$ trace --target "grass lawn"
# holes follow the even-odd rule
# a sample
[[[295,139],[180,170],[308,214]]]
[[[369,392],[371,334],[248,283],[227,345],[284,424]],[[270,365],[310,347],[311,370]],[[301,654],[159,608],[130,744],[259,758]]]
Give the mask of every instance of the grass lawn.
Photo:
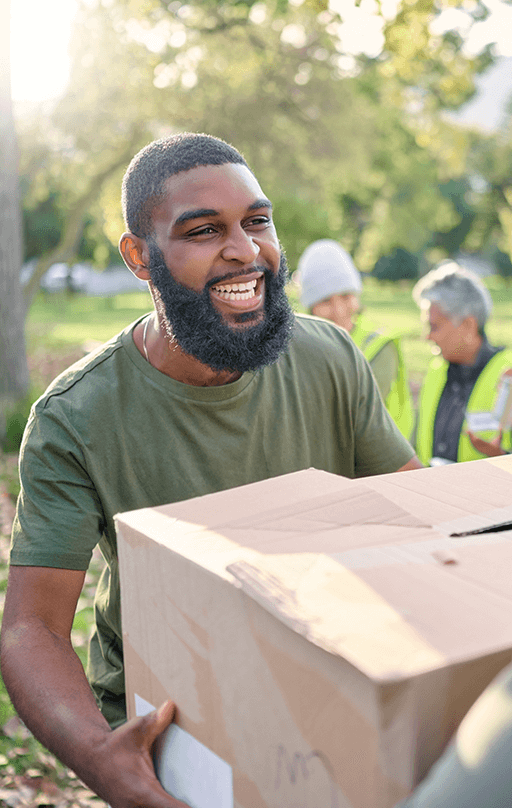
[[[27,335],[30,346],[42,339],[47,346],[80,345],[92,340],[103,342],[119,332],[132,321],[152,308],[150,293],[137,292],[108,297],[67,296],[63,294],[46,295],[39,293],[30,309],[27,326]]]
[[[32,385],[29,399],[19,407],[19,422],[21,427],[31,399],[42,393],[52,378],[98,343],[107,340],[152,307],[150,296],[145,293],[131,293],[109,298],[68,297],[64,295],[45,295],[41,293],[35,300],[27,321],[27,342]],[[12,808],[51,806],[66,808],[104,805],[35,741],[17,718],[0,679],[0,769],[4,773],[0,782],[0,804]],[[365,284],[362,300],[367,316],[377,324],[401,333],[411,385],[416,391],[419,387],[431,355],[431,346],[422,339],[422,326],[417,308],[411,299],[411,285],[379,284],[370,279]],[[17,456],[14,452],[0,454],[0,616],[6,585],[9,536],[18,488],[17,477]],[[488,330],[490,342],[512,347],[512,288],[508,288],[498,279],[490,279],[489,285],[496,306]],[[73,641],[81,660],[85,663],[86,645],[92,622],[92,599],[102,562],[96,555],[86,578],[86,585],[79,603],[73,631]]]

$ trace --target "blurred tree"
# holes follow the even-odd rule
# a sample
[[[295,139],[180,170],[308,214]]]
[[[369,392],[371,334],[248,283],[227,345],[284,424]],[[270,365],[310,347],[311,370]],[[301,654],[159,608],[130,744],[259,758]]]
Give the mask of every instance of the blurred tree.
[[[504,280],[508,287],[512,281],[512,263],[510,255],[500,250],[496,250],[492,257],[497,272]]]
[[[476,215],[472,229],[466,240],[466,244],[470,250],[492,252],[500,250],[512,258],[512,116],[500,131],[489,135],[473,132],[471,136],[467,167],[468,176],[472,187],[471,200]]]
[[[65,212],[62,208],[60,194],[55,190],[47,189],[48,195],[42,200],[33,200],[29,190],[21,188],[24,201],[22,209],[23,219],[23,261],[30,261],[56,248],[62,237],[65,220]],[[76,259],[84,261],[90,261],[103,268],[107,265],[121,260],[118,251],[105,235],[102,226],[101,210],[96,210],[92,206],[84,218],[82,231],[76,251]],[[26,184],[26,177],[22,177],[22,186]]]
[[[29,386],[24,334],[24,308],[19,279],[21,264],[21,223],[18,182],[18,156],[11,97],[10,78],[10,6],[5,2],[0,4],[0,441],[4,437],[6,425],[6,411],[9,404],[23,396]]]
[[[191,0],[185,4],[176,0],[90,0],[84,3],[72,48],[74,59],[69,90],[51,116],[50,158],[39,164],[35,188],[57,189],[60,209],[66,210],[61,241],[42,256],[27,295],[31,296],[43,272],[53,261],[68,260],[77,250],[87,212],[98,214],[112,243],[121,231],[118,190],[121,174],[132,153],[150,139],[178,130],[207,131],[240,147],[269,195],[291,211],[280,216],[280,234],[293,267],[306,242],[322,234],[341,238],[355,253],[361,269],[368,269],[398,243],[415,252],[427,240],[429,231],[453,227],[458,222],[452,205],[440,194],[438,169],[421,137],[441,107],[458,105],[473,92],[472,74],[485,63],[488,53],[479,60],[464,58],[456,34],[432,35],[429,22],[452,0],[408,0],[386,24],[383,52],[377,59],[346,56],[340,36],[340,16],[324,0],[223,0]],[[478,15],[483,7],[475,2],[472,13]]]
[[[59,198],[57,192],[49,190],[47,197],[39,202],[25,202],[23,206],[23,259],[28,260],[38,257],[41,253],[49,251],[55,248],[59,242],[63,225],[63,216],[58,204]],[[26,200],[28,195],[27,190],[22,187],[26,184],[26,177],[22,177],[21,190],[22,195]]]
[[[451,228],[434,232],[427,248],[440,248],[446,256],[453,256],[462,248],[467,237],[471,230],[477,214],[469,200],[471,199],[471,187],[467,177],[460,177],[441,184],[439,189],[442,196],[450,202],[458,219],[457,223]]]
[[[401,248],[396,248],[391,254],[381,257],[376,263],[372,273],[372,276],[381,281],[387,281],[416,280],[419,275],[419,262],[418,257],[407,251]]]
[[[74,260],[77,256],[84,237],[84,230],[93,204],[97,199],[104,183],[121,166],[125,166],[131,157],[136,146],[140,141],[140,122],[134,122],[129,130],[117,138],[111,137],[101,155],[90,155],[90,161],[86,160],[87,154],[75,152],[67,158],[63,151],[56,150],[52,155],[52,160],[40,166],[40,172],[45,176],[37,178],[43,184],[49,180],[47,173],[57,170],[58,176],[54,178],[60,186],[59,205],[65,212],[61,219],[58,242],[44,252],[40,253],[33,272],[22,290],[27,308],[39,286],[40,280],[53,263],[68,263]],[[43,232],[43,242],[51,243],[49,235]]]
[[[429,240],[433,231],[456,224],[453,208],[441,192],[439,186],[441,174],[438,162],[431,159],[428,150],[417,142],[415,132],[405,115],[394,105],[386,102],[389,89],[385,80],[376,73],[361,78],[360,84],[371,84],[371,93],[376,92],[379,103],[373,106],[371,126],[366,123],[371,136],[371,146],[365,150],[365,162],[347,166],[338,182],[340,190],[337,198],[343,215],[343,242],[354,256],[357,266],[364,271],[371,271],[380,256],[387,255],[398,245],[412,252],[419,252]]]
[[[456,8],[465,16],[468,30],[473,23],[483,21],[490,11],[482,0],[475,0],[471,3],[460,0],[407,0],[399,5],[397,13],[385,26],[385,44],[379,62],[379,69],[384,76],[396,79],[396,87],[404,103],[414,115],[420,126],[427,121],[440,109],[456,108],[475,93],[474,74],[481,71],[491,64],[493,57],[493,46],[486,46],[476,57],[469,57],[465,53],[463,36],[455,27],[444,31],[442,26],[434,25],[445,11]]]

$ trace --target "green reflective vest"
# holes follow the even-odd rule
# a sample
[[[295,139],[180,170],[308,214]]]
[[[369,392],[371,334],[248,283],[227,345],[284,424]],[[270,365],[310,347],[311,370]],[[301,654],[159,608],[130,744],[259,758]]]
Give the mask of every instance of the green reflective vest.
[[[446,383],[449,364],[441,356],[437,356],[430,363],[419,397],[416,442],[417,455],[422,463],[428,466],[432,457],[435,418],[440,398]],[[485,366],[478,377],[467,404],[466,412],[487,414],[491,416],[495,405],[498,386],[502,374],[512,367],[512,350],[504,349],[493,356]],[[467,423],[465,419],[459,439],[457,458],[457,462],[481,459],[486,456],[476,450],[466,434]],[[478,431],[479,437],[490,442],[497,434],[496,430]],[[508,452],[511,446],[510,433],[503,434],[502,447]]]
[[[360,349],[370,364],[387,343],[393,342],[397,351],[398,361],[398,370],[385,401],[386,406],[404,437],[410,440],[414,424],[414,410],[399,336],[387,333],[376,328],[364,317],[359,316],[350,334],[353,340]]]

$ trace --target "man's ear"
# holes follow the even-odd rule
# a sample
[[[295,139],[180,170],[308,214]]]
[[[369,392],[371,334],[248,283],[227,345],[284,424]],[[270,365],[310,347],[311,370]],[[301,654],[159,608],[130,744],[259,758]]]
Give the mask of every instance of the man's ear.
[[[126,265],[134,275],[140,279],[146,281],[152,279],[147,264],[149,257],[149,251],[145,240],[129,232],[125,232],[121,237],[119,243],[119,251]]]

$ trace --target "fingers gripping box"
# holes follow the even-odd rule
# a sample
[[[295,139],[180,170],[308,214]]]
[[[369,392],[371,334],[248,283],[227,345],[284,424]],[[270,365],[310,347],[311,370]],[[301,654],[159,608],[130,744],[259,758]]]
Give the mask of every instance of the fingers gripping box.
[[[117,517],[127,693],[129,717],[172,697],[180,711],[174,732],[208,756],[206,775],[192,750],[179,756],[168,745],[158,756],[159,773],[167,789],[196,808],[337,808],[390,808],[419,782],[442,751],[467,710],[490,681],[512,658],[512,531],[485,531],[491,526],[512,521],[512,455],[502,458],[353,480],[311,469],[175,504],[121,514]],[[183,781],[210,783],[210,800],[173,786],[170,768],[177,759]]]

